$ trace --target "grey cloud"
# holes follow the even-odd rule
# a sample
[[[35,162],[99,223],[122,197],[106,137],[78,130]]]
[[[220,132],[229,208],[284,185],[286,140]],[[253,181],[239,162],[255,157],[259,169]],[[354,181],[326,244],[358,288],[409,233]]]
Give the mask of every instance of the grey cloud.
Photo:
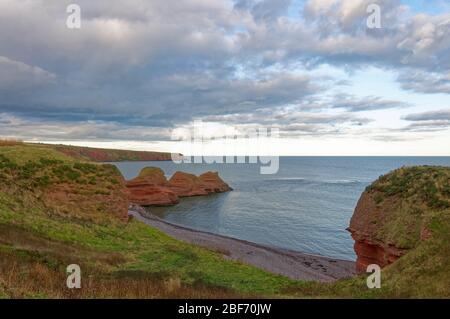
[[[201,74],[192,75],[182,74],[174,74],[159,78],[150,78],[142,83],[130,87],[111,84],[101,86],[97,88],[80,88],[63,85],[46,90],[42,89],[26,97],[22,97],[22,103],[15,103],[0,91],[0,110],[24,116],[73,121],[91,120],[116,121],[130,124],[170,126],[180,122],[187,122],[195,116],[214,114],[241,113],[264,107],[275,107],[300,101],[304,97],[315,93],[322,87],[314,80],[307,76],[284,74],[262,75],[256,79],[221,79],[211,74],[207,75]]]
[[[421,139],[417,137],[394,135],[375,135],[371,137],[372,140],[384,142],[400,142],[416,140]]]
[[[146,136],[144,128],[168,128],[199,118],[215,117],[225,122],[238,118],[243,122],[273,123],[306,132],[316,124],[319,131],[333,131],[338,126],[365,124],[370,120],[353,116],[350,112],[378,109],[404,107],[404,103],[373,97],[365,99],[324,100],[316,96],[329,94],[327,81],[291,71],[292,65],[300,64],[312,68],[321,63],[355,67],[373,65],[397,69],[411,68],[434,76],[426,80],[428,86],[446,92],[448,84],[444,77],[450,67],[449,14],[397,16],[406,11],[397,0],[381,0],[384,28],[369,32],[365,26],[365,0],[307,1],[303,18],[293,20],[285,15],[292,1],[286,0],[245,1],[197,0],[161,1],[129,0],[126,5],[122,1],[100,0],[77,0],[82,9],[82,29],[70,30],[65,27],[65,1],[34,0],[24,2],[0,1],[0,111],[14,115],[26,122],[39,124],[33,134],[54,135],[45,125],[54,125],[80,137],[82,132],[70,128],[79,124],[86,132],[85,138],[107,138],[107,132],[100,133],[90,128],[112,126],[111,131],[128,128],[133,136]],[[350,111],[342,115],[321,115],[315,111],[325,111],[334,107]],[[408,88],[420,75],[410,80],[400,78],[405,88],[419,90],[418,85]],[[14,122],[7,129],[15,131],[15,126],[32,130],[31,126]],[[287,114],[284,106],[297,106],[295,114]],[[433,82],[437,76],[440,86]],[[333,6],[323,5],[333,2]]]
[[[450,128],[450,110],[441,110],[439,111],[433,111],[420,113],[410,114],[403,117],[404,120],[414,122],[401,129],[407,131],[438,131],[445,130]]]
[[[423,121],[419,122],[416,122],[409,125],[401,129],[401,130],[406,131],[427,132],[432,131],[440,131],[445,130],[450,128],[450,121]]]
[[[346,65],[350,64],[354,66],[372,64],[400,69],[407,67],[415,67],[423,70],[439,72],[450,69],[450,57],[448,53],[450,48],[450,13],[433,16],[422,14],[414,14],[408,11],[406,7],[396,0],[377,1],[381,8],[382,18],[382,29],[367,30],[366,24],[367,14],[364,10],[371,1],[338,0],[334,1],[311,0],[306,3],[304,13],[307,21],[294,21],[285,19],[277,22],[276,26],[267,33],[261,28],[256,28],[248,39],[247,47],[257,50],[264,50],[266,55],[272,57],[271,64],[275,60],[297,60],[301,59],[310,63],[328,63]],[[279,43],[274,48],[273,43]]]
[[[450,94],[450,71],[446,74],[442,74],[429,72],[425,72],[420,70],[410,70],[402,72],[399,76],[398,81],[400,82],[403,89],[421,93],[439,93]]]
[[[171,130],[164,127],[130,126],[119,123],[112,122],[90,121],[67,123],[66,121],[42,121],[30,120],[8,115],[0,115],[0,136],[18,138],[29,140],[35,140],[44,139],[48,141],[93,140],[109,141],[118,140],[132,140],[141,141],[164,140],[170,140]]]
[[[450,109],[443,109],[445,110],[433,111],[426,112],[411,114],[405,116],[402,118],[408,121],[450,121]]]
[[[262,127],[279,129],[281,136],[290,137],[309,135],[319,136],[332,135],[339,135],[347,133],[350,127],[359,127],[372,121],[363,117],[356,116],[350,113],[331,114],[318,112],[305,111],[289,108],[280,108],[276,110],[261,109],[247,114],[231,114],[223,116],[209,116],[200,119],[207,122],[228,123],[243,131],[249,128],[258,128]]]
[[[245,78],[235,78],[236,69],[231,60],[239,59],[239,36],[232,33],[250,17],[240,10],[235,11],[230,3],[219,1],[146,1],[132,0],[125,8],[120,1],[79,1],[83,17],[81,30],[70,30],[65,27],[65,7],[63,3],[36,1],[21,5],[11,2],[0,4],[0,52],[17,59],[16,63],[30,66],[39,65],[36,70],[48,70],[48,74],[57,74],[56,83],[42,87],[33,86],[19,95],[13,95],[10,91],[0,91],[0,110],[31,117],[73,121],[93,120],[129,122],[139,125],[157,125],[170,126],[178,122],[189,121],[191,116],[246,111],[259,107],[277,106],[297,102],[303,97],[313,93],[321,87],[308,77],[286,73],[266,73],[252,70],[253,76]],[[264,7],[285,7],[287,3],[268,1],[254,5],[260,11]],[[12,37],[11,34],[28,34],[33,28],[33,37]],[[19,13],[27,18],[14,19]],[[23,82],[19,77],[14,84]]]
[[[366,25],[367,15],[367,10],[368,6],[375,3],[380,6],[383,20],[383,27],[388,28],[394,25],[398,16],[405,10],[399,0],[379,0],[375,2],[371,0],[336,0],[332,1],[326,0],[307,0],[303,12],[306,19],[310,21],[316,21],[326,32],[335,33],[336,30],[350,32],[354,33],[356,30],[368,32]]]
[[[410,106],[410,104],[404,102],[388,100],[382,99],[381,97],[371,96],[363,98],[358,98],[354,96],[343,94],[336,96],[334,101],[332,102],[334,108],[342,108],[354,112],[367,111],[387,109],[398,108],[402,108]]]
[[[41,87],[45,85],[54,83],[56,79],[56,75],[46,71],[38,67],[29,65],[18,61],[16,61],[0,55],[0,90],[6,90],[11,91],[24,90],[37,87]]]

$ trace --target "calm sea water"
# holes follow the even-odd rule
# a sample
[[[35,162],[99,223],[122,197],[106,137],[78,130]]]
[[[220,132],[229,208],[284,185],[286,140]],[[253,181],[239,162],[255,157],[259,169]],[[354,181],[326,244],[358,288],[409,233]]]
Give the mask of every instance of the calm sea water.
[[[209,170],[218,171],[221,177],[235,189],[231,192],[202,197],[184,198],[179,205],[165,208],[152,208],[151,211],[166,220],[196,229],[208,231],[254,242],[315,254],[350,260],[354,260],[353,241],[346,230],[358,199],[366,186],[381,175],[401,166],[420,165],[439,165],[450,166],[450,157],[281,157],[279,173],[272,175],[259,175],[259,164],[175,164],[171,162],[127,162],[115,163],[127,180],[135,177],[144,166],[156,166],[162,168],[169,178],[176,170],[199,174]]]

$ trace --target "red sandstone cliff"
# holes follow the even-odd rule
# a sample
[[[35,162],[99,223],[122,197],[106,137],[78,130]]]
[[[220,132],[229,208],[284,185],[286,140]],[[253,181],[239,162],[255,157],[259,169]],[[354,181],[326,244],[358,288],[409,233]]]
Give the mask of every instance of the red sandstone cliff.
[[[144,206],[156,205],[154,206],[168,206],[177,204],[179,200],[178,196],[168,187],[167,188],[168,183],[163,171],[158,168],[144,168],[139,175],[139,176],[127,182],[126,185],[130,193],[130,202]]]
[[[357,271],[366,271],[366,267],[370,264],[377,264],[382,267],[391,264],[414,248],[420,246],[422,242],[427,241],[433,238],[433,233],[430,228],[430,222],[438,212],[447,212],[450,207],[450,171],[447,167],[431,166],[416,166],[412,167],[402,167],[382,176],[368,187],[364,192],[358,202],[348,228],[355,242],[354,246],[357,257]]]
[[[383,268],[392,263],[404,254],[406,250],[395,247],[393,243],[384,242],[376,237],[381,223],[386,220],[386,216],[389,212],[388,205],[396,205],[391,201],[386,202],[382,205],[377,205],[374,199],[374,194],[366,192],[364,192],[358,202],[353,215],[348,229],[351,233],[352,237],[355,241],[354,247],[357,257],[356,266],[357,272],[365,272],[369,264],[376,264]]]
[[[183,197],[198,196],[207,195],[208,193],[204,188],[201,183],[198,177],[194,175],[178,171],[171,177],[168,183],[171,190],[175,192],[179,197]]]
[[[41,164],[42,166],[38,172],[44,176],[51,176],[53,182],[43,187],[32,187],[33,191],[37,194],[36,197],[40,199],[50,212],[64,216],[75,216],[81,219],[87,219],[91,221],[102,218],[102,215],[113,215],[123,220],[128,220],[129,194],[125,186],[125,181],[123,177],[115,166],[107,164],[76,163],[74,164],[49,160],[46,164]],[[31,178],[31,180],[40,178],[39,174],[38,177]]]
[[[136,151],[124,150],[81,147],[65,145],[52,145],[52,147],[68,156],[78,159],[87,160],[98,162],[132,161],[168,161],[173,159],[171,153],[144,151]],[[182,157],[181,153],[175,156]]]
[[[147,167],[142,170],[138,177],[127,182],[127,187],[130,192],[130,200],[132,203],[144,206],[163,206],[174,205],[179,202],[179,197],[202,196],[214,193],[226,192],[232,190],[219,176],[217,172],[206,172],[198,177],[192,174],[181,172],[176,172],[168,182],[163,172],[160,168]]]
[[[218,172],[207,172],[200,175],[199,179],[204,190],[209,193],[218,193],[230,191],[233,189],[219,177]]]

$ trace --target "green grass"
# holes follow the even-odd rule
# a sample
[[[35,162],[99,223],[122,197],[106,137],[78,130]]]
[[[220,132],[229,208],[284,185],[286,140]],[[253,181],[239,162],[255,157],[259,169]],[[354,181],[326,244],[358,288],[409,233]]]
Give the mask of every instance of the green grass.
[[[51,298],[154,297],[207,298],[246,296],[315,298],[320,297],[377,298],[400,297],[449,297],[449,242],[450,226],[449,210],[433,204],[437,198],[441,201],[448,201],[446,169],[413,169],[413,172],[399,171],[399,175],[383,177],[367,191],[379,194],[379,204],[384,205],[396,197],[399,206],[390,207],[390,223],[375,219],[380,226],[380,237],[413,249],[397,262],[382,271],[382,289],[370,290],[366,287],[364,276],[331,284],[296,281],[266,272],[255,267],[224,259],[220,254],[176,240],[155,229],[135,220],[126,222],[118,217],[117,207],[123,204],[123,180],[115,166],[76,161],[50,147],[23,145],[0,147],[0,298],[11,297]],[[82,291],[73,295],[64,288],[65,268],[70,262],[82,265],[84,279],[88,278]],[[420,230],[425,224],[432,233],[431,240],[420,241]],[[429,183],[434,180],[436,191]]]
[[[79,160],[84,160],[98,162],[130,161],[139,161],[162,160],[171,160],[171,153],[159,152],[135,151],[126,150],[108,149],[98,148],[82,147],[63,145],[50,145],[40,144],[37,146],[52,148],[60,152]],[[33,146],[37,144],[29,144]]]
[[[0,154],[1,154],[12,161],[17,164],[24,164],[29,161],[34,162],[38,159],[48,159],[67,162],[74,162],[74,159],[59,152],[49,147],[45,147],[37,145],[18,145],[16,146],[5,146],[0,148]]]
[[[1,286],[0,289],[0,299],[5,299],[9,298],[9,296],[6,292],[6,290],[5,292]]]
[[[424,205],[433,209],[443,209],[450,208],[450,171],[448,167],[426,166],[417,166],[413,167],[403,167],[381,177],[374,183],[367,188],[368,191],[376,191],[378,197],[377,201],[381,203],[385,197],[398,196],[403,199],[407,200],[413,204]]]
[[[71,248],[68,253],[76,247],[83,247],[98,254],[109,254],[123,260],[120,264],[112,266],[96,260],[80,260],[88,267],[106,271],[111,274],[142,274],[163,280],[174,277],[180,279],[183,284],[195,286],[199,284],[212,287],[227,289],[240,293],[247,293],[269,295],[278,293],[293,281],[284,277],[271,274],[254,267],[223,259],[219,254],[178,241],[153,228],[134,220],[126,223],[105,211],[83,211],[72,205],[73,214],[60,214],[60,207],[54,207],[59,203],[43,201],[47,192],[51,192],[56,185],[63,185],[65,190],[69,192],[85,190],[90,184],[82,182],[86,179],[95,184],[83,197],[85,201],[105,188],[118,185],[110,182],[118,172],[112,166],[74,162],[53,150],[45,152],[40,148],[26,146],[21,149],[14,147],[0,147],[0,170],[3,174],[2,185],[11,185],[0,192],[0,228],[8,231],[9,236],[0,236],[0,242],[12,248],[13,253],[28,251],[38,253],[34,256],[69,260],[71,255],[64,253],[64,244]],[[54,251],[45,251],[36,243],[41,240],[59,244],[54,246]],[[47,176],[47,182],[42,183],[41,176]],[[23,234],[32,234],[28,241]],[[17,238],[21,238],[24,243],[17,243]],[[32,155],[22,156],[28,152],[27,147]],[[86,206],[92,210],[93,206]],[[79,200],[76,205],[81,205]]]
[[[146,167],[142,169],[139,174],[139,177],[145,177],[150,176],[150,177],[154,176],[158,176],[159,177],[164,176],[164,172],[162,169],[155,167]]]
[[[69,220],[50,220],[39,212],[34,211],[27,215],[10,212],[5,214],[5,207],[1,211],[0,225],[19,225],[24,229],[40,237],[69,244],[80,245],[99,252],[116,253],[122,254],[127,261],[119,266],[115,267],[114,271],[129,271],[144,272],[165,277],[178,277],[187,283],[198,283],[235,289],[240,292],[251,292],[269,294],[277,292],[291,281],[283,277],[269,274],[256,268],[230,261],[226,261],[216,254],[181,242],[171,238],[157,230],[135,221],[125,224],[114,222],[106,226],[96,224],[92,225],[77,224]]]
[[[424,166],[417,167],[404,167],[382,176],[366,189],[380,208],[382,212],[389,212],[381,216],[377,216],[378,228],[377,239],[383,242],[391,243],[400,248],[410,249],[416,247],[420,240],[420,233],[422,228],[426,227],[426,224],[429,220],[429,215],[435,212],[444,212],[450,209],[450,194],[448,190],[450,182],[450,169],[446,167]]]
[[[308,297],[315,298],[319,297],[340,298],[450,298],[450,210],[433,214],[430,225],[433,235],[429,240],[419,242],[415,248],[411,250],[404,256],[391,265],[382,270],[380,289],[368,289],[366,285],[366,276],[361,276],[347,280],[343,280],[330,284],[326,284],[314,282],[293,284],[289,289],[284,292],[292,296],[301,298]]]

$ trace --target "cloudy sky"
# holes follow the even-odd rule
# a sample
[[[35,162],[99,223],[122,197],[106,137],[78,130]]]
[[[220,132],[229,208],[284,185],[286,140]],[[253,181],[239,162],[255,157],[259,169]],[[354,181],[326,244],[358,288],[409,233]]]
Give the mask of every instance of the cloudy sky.
[[[450,155],[450,2],[446,0],[127,0],[0,0],[0,136],[34,141],[121,148],[176,151],[186,153],[186,143],[170,141],[173,134],[188,131],[195,121],[201,121],[213,137],[226,131],[243,132],[257,128],[278,128],[281,139],[264,147],[280,155]],[[67,5],[77,3],[81,9],[81,29],[67,29]],[[367,6],[375,2],[381,7],[381,28],[367,28]],[[217,140],[209,142],[205,152],[212,154],[223,150]]]

